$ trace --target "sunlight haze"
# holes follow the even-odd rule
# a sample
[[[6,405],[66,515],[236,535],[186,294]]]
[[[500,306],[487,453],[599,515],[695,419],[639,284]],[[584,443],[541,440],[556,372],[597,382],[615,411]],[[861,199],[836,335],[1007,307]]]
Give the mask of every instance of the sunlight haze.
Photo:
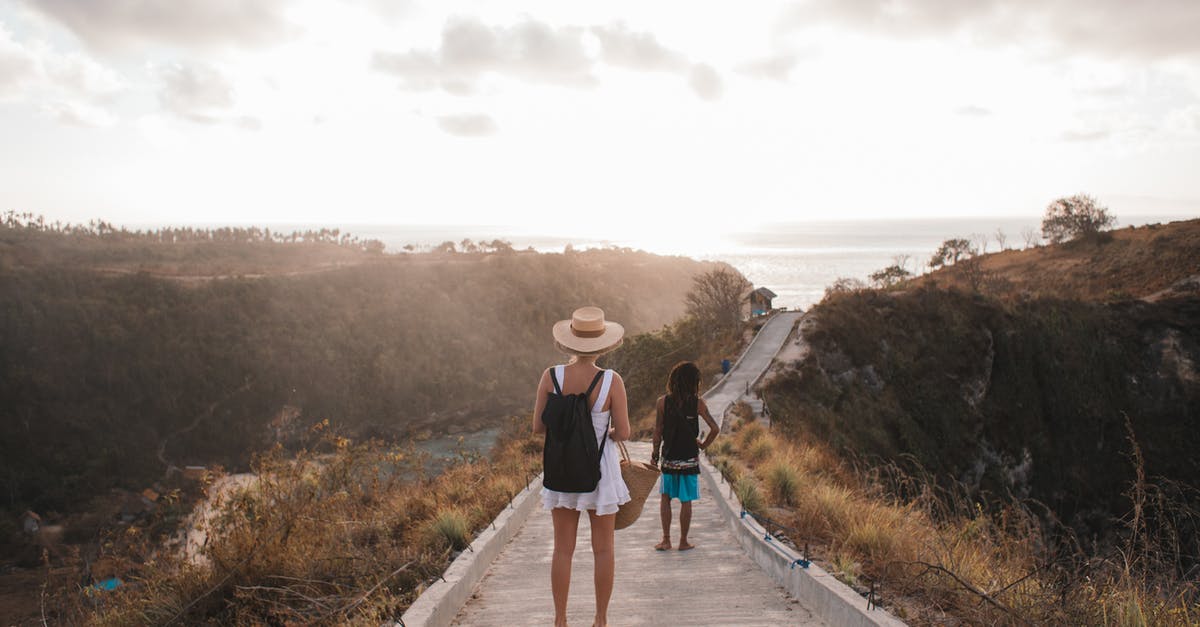
[[[2,0],[0,8],[0,177],[3,207],[76,222],[98,217],[119,223],[504,224],[610,238],[649,237],[670,229],[695,235],[777,221],[1038,214],[1056,196],[1087,191],[1123,215],[1200,213],[1200,82],[1199,5],[1187,1],[1151,3],[901,2],[690,3],[685,7],[619,1],[599,4],[455,2],[427,3],[182,0],[166,11],[154,2]]]

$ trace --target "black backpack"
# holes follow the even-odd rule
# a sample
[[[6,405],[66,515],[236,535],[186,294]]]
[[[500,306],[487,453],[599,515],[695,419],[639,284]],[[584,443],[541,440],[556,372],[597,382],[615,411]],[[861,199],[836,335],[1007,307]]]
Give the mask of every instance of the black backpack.
[[[606,430],[601,443],[597,444],[595,431],[592,423],[589,396],[605,372],[598,372],[585,393],[564,395],[553,368],[549,371],[556,392],[549,395],[541,419],[546,428],[543,456],[544,478],[543,485],[550,490],[571,493],[585,493],[595,490],[601,477],[600,461],[607,434]]]

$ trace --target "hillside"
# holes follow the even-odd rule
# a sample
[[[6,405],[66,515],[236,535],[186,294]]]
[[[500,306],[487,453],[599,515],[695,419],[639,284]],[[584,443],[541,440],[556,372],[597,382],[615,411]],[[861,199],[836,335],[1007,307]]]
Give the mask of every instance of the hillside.
[[[1110,301],[1151,297],[1182,281],[1200,277],[1200,219],[1125,228],[1106,232],[1096,239],[1018,250],[1008,250],[980,256],[985,291],[1026,296],[1044,296],[1093,301]],[[914,283],[968,289],[970,285],[961,268],[950,266],[916,279]]]
[[[598,250],[556,255],[512,252],[393,255],[374,253],[344,237],[335,242],[184,242],[182,250],[147,238],[9,228],[0,228],[5,262],[0,268],[0,471],[5,483],[4,508],[68,511],[86,506],[85,499],[112,487],[141,488],[164,475],[169,466],[220,464],[243,468],[251,451],[299,438],[307,427],[326,418],[347,435],[393,438],[420,430],[443,431],[484,424],[528,404],[529,389],[541,368],[559,358],[548,339],[549,326],[583,303],[598,303],[633,333],[658,328],[682,315],[691,277],[710,266],[687,259],[625,250]],[[145,244],[160,273],[149,273],[131,255]],[[186,259],[189,281],[171,274],[162,259]],[[94,262],[114,257],[138,271],[115,272]],[[259,275],[226,277],[229,268],[269,270]],[[335,257],[344,264],[310,271]]]
[[[1178,555],[1194,556],[1200,533],[1191,512],[1200,511],[1200,499],[1191,487],[1200,483],[1200,465],[1194,453],[1200,443],[1200,298],[1193,292],[1161,293],[1164,288],[1200,272],[1200,220],[1114,232],[1111,242],[1082,242],[985,256],[984,267],[1014,287],[977,294],[958,287],[958,267],[941,271],[890,291],[866,290],[832,294],[816,307],[800,329],[810,350],[778,371],[764,390],[777,426],[794,438],[816,438],[865,460],[926,469],[945,485],[959,484],[980,500],[1030,499],[1075,533],[1081,546],[1105,546],[1131,508],[1129,492],[1142,471],[1160,498],[1151,518],[1160,529],[1170,528]],[[1189,568],[1196,558],[1180,557],[1180,568]]]

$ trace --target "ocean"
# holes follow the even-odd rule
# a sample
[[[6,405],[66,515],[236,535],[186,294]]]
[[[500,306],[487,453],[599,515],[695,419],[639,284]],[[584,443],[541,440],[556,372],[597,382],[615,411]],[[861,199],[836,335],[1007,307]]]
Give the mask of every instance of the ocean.
[[[662,238],[636,236],[596,239],[496,225],[456,226],[357,225],[343,228],[361,238],[381,240],[389,252],[400,252],[407,244],[423,250],[448,241],[504,239],[520,250],[530,247],[542,252],[561,252],[569,245],[576,249],[613,246],[639,249],[661,254],[684,255],[702,260],[725,261],[739,270],[757,287],[767,287],[777,294],[774,306],[805,310],[822,299],[826,287],[841,276],[866,280],[870,273],[900,261],[912,273],[921,274],[934,250],[947,238],[962,237],[981,243],[989,253],[1001,249],[999,238],[1003,237],[1007,248],[1025,248],[1024,234],[1040,234],[1040,218],[984,217],[910,220],[830,221],[769,224],[751,231],[710,234],[671,242]],[[1122,227],[1183,219],[1195,216],[1164,216],[1144,215],[1120,221]],[[291,225],[270,225],[286,231]]]

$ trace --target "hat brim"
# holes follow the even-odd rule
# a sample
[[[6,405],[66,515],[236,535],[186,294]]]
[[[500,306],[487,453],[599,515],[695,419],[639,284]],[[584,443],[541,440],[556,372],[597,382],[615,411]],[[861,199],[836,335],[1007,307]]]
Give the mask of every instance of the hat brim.
[[[571,328],[572,320],[568,319],[559,321],[554,325],[552,331],[555,341],[565,349],[584,354],[599,353],[616,348],[622,341],[624,334],[624,327],[618,323],[605,321],[605,331],[601,335],[590,338],[582,338],[573,334]]]

